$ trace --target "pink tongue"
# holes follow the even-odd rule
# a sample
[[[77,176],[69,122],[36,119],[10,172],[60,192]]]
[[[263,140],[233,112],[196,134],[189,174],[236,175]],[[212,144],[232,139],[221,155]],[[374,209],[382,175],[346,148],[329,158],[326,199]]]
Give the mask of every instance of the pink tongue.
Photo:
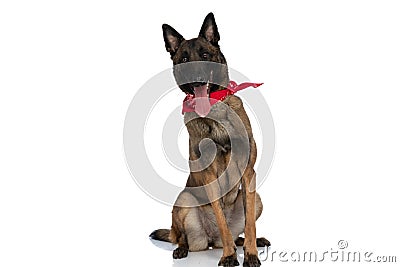
[[[196,87],[194,88],[195,98],[195,112],[201,117],[205,117],[210,111],[211,107],[207,91],[207,85],[201,85],[203,86]]]

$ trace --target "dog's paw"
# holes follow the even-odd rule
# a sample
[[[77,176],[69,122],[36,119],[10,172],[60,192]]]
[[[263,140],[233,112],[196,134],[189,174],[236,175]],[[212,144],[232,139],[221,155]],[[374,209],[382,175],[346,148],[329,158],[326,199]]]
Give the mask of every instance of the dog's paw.
[[[188,249],[187,248],[179,247],[177,248],[173,251],[173,258],[175,259],[179,259],[187,257],[188,253]]]
[[[243,265],[243,267],[260,267],[261,265],[261,264],[260,260],[259,260],[257,255],[251,255],[247,254],[249,255],[245,255]]]
[[[235,254],[225,257],[221,257],[220,262],[219,260],[218,266],[229,267],[239,266],[239,260],[238,262],[236,252]]]
[[[267,247],[271,246],[271,244],[266,238],[262,237],[261,238],[257,238],[256,241],[257,247]]]

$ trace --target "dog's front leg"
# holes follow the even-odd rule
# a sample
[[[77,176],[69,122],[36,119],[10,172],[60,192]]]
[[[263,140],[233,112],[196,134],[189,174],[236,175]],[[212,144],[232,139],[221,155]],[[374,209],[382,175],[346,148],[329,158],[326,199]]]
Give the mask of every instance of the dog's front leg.
[[[196,173],[197,175],[202,176],[202,180],[204,181],[205,188],[208,198],[211,202],[211,205],[216,218],[216,220],[219,230],[223,247],[223,254],[217,266],[231,267],[240,265],[237,259],[236,248],[231,232],[228,227],[228,225],[221,205],[220,198],[220,188],[217,180],[216,179],[216,171],[208,170],[204,170],[204,171]]]
[[[252,167],[247,167],[243,175],[242,183],[243,189],[243,199],[245,211],[245,239],[243,249],[244,247],[244,258],[243,267],[258,267],[262,264],[258,258],[258,252],[256,244],[256,227],[255,223],[256,219],[255,203],[256,193],[256,183],[255,172]]]

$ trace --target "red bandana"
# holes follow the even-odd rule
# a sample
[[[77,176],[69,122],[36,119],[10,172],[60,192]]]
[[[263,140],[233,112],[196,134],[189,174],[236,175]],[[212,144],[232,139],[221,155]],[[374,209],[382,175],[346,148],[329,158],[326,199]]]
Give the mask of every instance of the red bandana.
[[[227,89],[217,91],[210,93],[209,97],[209,101],[211,106],[220,101],[223,101],[227,96],[232,95],[238,91],[239,91],[251,86],[255,88],[256,88],[262,85],[264,83],[255,83],[245,82],[238,85],[235,81],[230,81],[227,87]],[[187,94],[184,100],[183,99],[182,112],[183,115],[186,112],[191,112],[195,111],[195,96],[191,94]]]

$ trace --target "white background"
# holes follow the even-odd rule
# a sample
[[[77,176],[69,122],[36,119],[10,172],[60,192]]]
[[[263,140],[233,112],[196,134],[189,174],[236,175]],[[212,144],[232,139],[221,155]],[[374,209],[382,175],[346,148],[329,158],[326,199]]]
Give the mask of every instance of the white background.
[[[125,165],[122,146],[122,134],[125,112],[136,90],[152,76],[172,65],[162,40],[161,23],[169,23],[187,38],[196,37],[206,13],[214,11],[221,36],[220,44],[229,64],[255,81],[265,81],[262,91],[275,119],[277,143],[275,158],[269,177],[260,190],[265,208],[256,231],[270,240],[277,251],[323,251],[337,248],[337,241],[343,239],[349,242],[349,251],[372,251],[377,255],[398,255],[399,219],[398,206],[400,143],[400,93],[400,3],[396,1],[298,1],[232,2],[202,1],[198,2],[144,1],[137,4],[133,1],[1,1],[0,8],[0,266],[137,266],[141,261],[147,266],[170,266],[174,264],[170,251],[155,247],[146,237],[153,229],[170,227],[170,207],[157,203],[141,191],[131,178]],[[189,261],[200,266],[216,266],[221,250],[201,256],[191,254],[187,260],[175,262],[175,266],[187,266]]]

